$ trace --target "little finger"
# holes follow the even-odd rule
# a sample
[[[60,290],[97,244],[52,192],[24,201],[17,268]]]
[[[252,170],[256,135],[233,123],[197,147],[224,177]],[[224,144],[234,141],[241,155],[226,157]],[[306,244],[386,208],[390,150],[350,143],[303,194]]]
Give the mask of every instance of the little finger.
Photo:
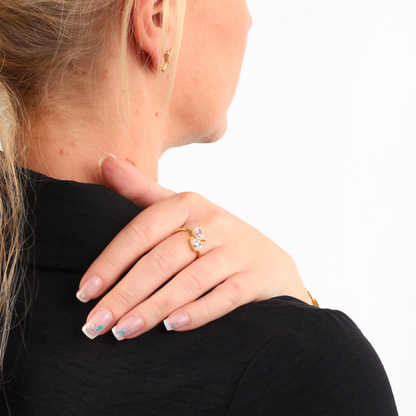
[[[164,325],[168,331],[189,331],[201,327],[226,315],[241,306],[256,301],[256,291],[247,290],[247,281],[253,280],[251,272],[242,272],[230,277],[206,295],[171,313],[168,318],[164,320]]]

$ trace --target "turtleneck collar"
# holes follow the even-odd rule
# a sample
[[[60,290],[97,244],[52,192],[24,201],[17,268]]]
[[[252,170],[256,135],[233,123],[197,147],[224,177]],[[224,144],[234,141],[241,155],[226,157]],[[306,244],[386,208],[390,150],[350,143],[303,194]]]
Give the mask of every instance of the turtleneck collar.
[[[135,205],[110,189],[102,185],[79,183],[74,181],[58,180],[30,170],[22,170],[27,179],[26,184],[26,196],[28,215],[28,225],[26,229],[26,233],[30,257],[30,263],[39,267],[84,272],[118,233],[136,216],[140,213],[140,209]]]

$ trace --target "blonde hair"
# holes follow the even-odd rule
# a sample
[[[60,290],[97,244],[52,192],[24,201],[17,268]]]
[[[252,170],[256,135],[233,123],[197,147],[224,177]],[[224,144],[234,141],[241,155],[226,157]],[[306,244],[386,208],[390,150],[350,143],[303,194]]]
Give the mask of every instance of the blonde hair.
[[[116,13],[121,13],[121,47],[122,83],[128,108],[127,53],[131,11],[138,0],[0,0],[0,138],[2,150],[0,154],[0,363],[1,370],[17,296],[25,275],[25,263],[22,258],[26,220],[24,194],[24,181],[17,166],[24,166],[24,148],[30,144],[28,115],[36,115],[41,107],[47,101],[49,93],[60,86],[82,67],[85,81],[94,83],[103,55],[106,39],[105,32],[113,24]],[[176,0],[177,20],[173,47],[175,52],[171,60],[167,102],[171,96],[182,34],[186,0]],[[169,0],[164,0],[163,34],[160,50],[158,86],[161,82],[160,71],[165,52],[168,48],[166,42],[168,23]]]

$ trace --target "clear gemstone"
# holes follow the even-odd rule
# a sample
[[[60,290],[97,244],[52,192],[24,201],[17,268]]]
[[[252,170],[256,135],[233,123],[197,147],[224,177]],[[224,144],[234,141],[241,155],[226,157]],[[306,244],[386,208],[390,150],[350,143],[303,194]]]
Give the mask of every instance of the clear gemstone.
[[[202,227],[196,227],[195,229],[194,227],[193,233],[195,237],[201,240],[206,240],[203,232],[201,228]]]
[[[197,239],[192,237],[190,241],[191,246],[195,251],[199,251],[201,250],[203,246],[203,242]]]

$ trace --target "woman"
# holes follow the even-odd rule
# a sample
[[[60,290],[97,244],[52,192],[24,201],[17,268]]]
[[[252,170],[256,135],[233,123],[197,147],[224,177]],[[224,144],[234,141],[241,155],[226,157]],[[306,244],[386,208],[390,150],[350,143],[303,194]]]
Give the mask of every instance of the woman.
[[[220,272],[227,275],[223,276],[219,275],[218,265],[215,271],[205,260],[205,265],[201,265],[203,269],[202,273],[209,272],[214,275],[213,278],[217,279],[217,284],[221,282],[224,278],[238,272],[239,274],[238,279],[234,279],[240,284],[246,280],[247,286],[243,288],[246,293],[245,298],[238,299],[231,308],[234,308],[242,304],[256,300],[266,299],[279,294],[286,294],[295,296],[305,301],[310,303],[310,300],[293,263],[289,256],[259,233],[213,205],[208,203],[199,198],[197,207],[196,200],[192,204],[192,221],[196,221],[197,225],[201,220],[208,226],[208,217],[211,224],[212,233],[217,233],[216,241],[210,238],[204,248],[204,253],[210,248],[209,244],[216,246],[216,262],[220,261],[227,262],[227,269]],[[108,164],[111,170],[111,162],[105,162],[103,167],[104,171],[102,176],[99,170],[96,162],[99,156],[105,149],[109,149],[117,154],[123,154],[127,152],[130,158],[134,159],[136,164],[142,166],[145,171],[150,171],[141,161],[135,159],[144,157],[148,159],[147,153],[154,153],[154,150],[149,152],[145,148],[141,153],[136,151],[134,157],[132,152],[128,152],[123,148],[129,143],[124,136],[112,138],[113,144],[109,147],[108,138],[98,139],[94,138],[95,143],[102,141],[102,144],[97,143],[98,147],[102,147],[97,154],[89,155],[84,151],[79,143],[77,145],[71,138],[69,143],[58,143],[56,133],[53,133],[52,142],[47,143],[48,140],[46,134],[42,133],[41,143],[37,141],[40,137],[39,129],[50,128],[45,126],[43,117],[36,116],[37,121],[31,120],[30,130],[31,132],[30,137],[26,138],[30,145],[31,150],[24,152],[24,159],[18,164],[23,164],[37,171],[46,173],[56,178],[76,179],[82,182],[90,182],[107,183],[119,192],[143,208],[149,204],[173,194],[157,187],[154,195],[149,195],[148,186],[156,186],[151,183],[137,183],[137,177],[132,177],[136,182],[134,186],[139,189],[135,190],[132,185],[126,186],[128,179],[128,166],[123,168],[123,163],[118,168],[118,174],[122,176],[122,182],[121,186],[115,183],[110,170],[105,171]],[[19,36],[13,37],[12,32],[13,26],[10,28],[8,24],[13,25],[16,13],[18,14],[27,7],[24,2],[21,4],[17,4],[5,8],[2,14],[5,18],[4,23],[4,34],[3,49],[8,51],[9,60],[4,62],[2,74],[7,76],[5,86],[10,87],[13,79],[17,80],[19,85],[23,84],[22,79],[25,79],[27,68],[18,77],[18,73],[24,53],[33,53],[35,46],[27,49],[20,49],[18,44],[14,45],[12,40],[16,40],[19,44],[21,30],[19,30]],[[105,284],[95,293],[91,293],[91,289],[88,289],[88,285],[85,287],[89,272],[96,267],[103,268],[97,263],[92,266],[81,283],[79,296],[84,302],[87,298],[94,297],[98,297],[120,276],[121,272],[117,271],[112,272],[111,276],[101,276],[100,281],[103,279]],[[178,253],[172,252],[165,253],[164,259],[171,257],[176,254],[179,259],[174,265],[176,272],[183,268],[186,264],[194,260],[195,256],[179,243],[180,249]],[[147,288],[146,296],[144,296],[142,288],[140,297],[136,295],[134,302],[138,303],[149,295],[159,287],[166,279],[174,274],[173,269],[165,272],[165,276],[154,276],[158,279],[152,286]],[[169,202],[176,204],[176,211],[183,213],[183,205],[189,198],[195,199],[195,195],[187,195],[174,199],[174,201],[182,200],[182,202]],[[155,226],[164,233],[164,239],[172,233],[171,225],[162,229],[161,226],[162,221],[155,218],[150,221]],[[161,304],[167,300],[171,295],[172,290],[177,292],[177,288],[168,290],[166,295],[162,295],[161,302],[152,305],[152,309],[157,308],[161,309]],[[276,258],[276,269],[270,271],[270,263],[267,268],[261,264],[253,264],[261,261],[266,263],[269,258]],[[177,229],[185,224],[185,219],[183,217],[173,217],[172,211],[169,214]],[[208,286],[199,288],[199,293],[195,293],[196,298],[202,295],[201,290],[207,291],[213,287],[211,276],[206,276]],[[179,241],[183,242],[184,236],[183,235],[172,238],[170,243],[171,251],[177,247]],[[233,279],[227,279],[227,285],[222,287],[223,291],[217,291],[218,294],[232,295],[226,286],[232,287]],[[207,315],[206,309],[214,310],[217,316],[222,312],[206,303],[208,298],[204,298],[205,315]],[[53,153],[49,159],[44,157],[40,161],[39,154],[45,155],[45,149],[41,150],[37,148],[38,145],[47,148],[47,152]],[[5,155],[10,156],[13,146],[9,146],[9,142],[4,139]],[[102,124],[103,131],[114,130],[113,123],[120,124],[121,120],[110,121],[110,126],[104,127]],[[154,117],[157,129],[160,124],[159,120],[162,116],[161,112],[155,112]],[[56,45],[54,43],[49,51],[44,51],[45,56],[50,56],[54,57],[54,53]],[[40,62],[37,77],[40,78],[45,77],[45,71]],[[106,69],[99,74],[101,81],[105,78],[109,78],[109,71]],[[144,251],[135,249],[132,254],[135,261]],[[4,129],[3,137],[6,138],[13,130],[11,126]],[[137,192],[147,192],[146,201],[142,198],[139,202]],[[38,3],[41,5],[33,7],[41,14],[47,12],[42,9],[44,3]],[[127,281],[130,279],[124,279],[123,284],[127,287],[127,291],[130,291],[132,285]],[[25,96],[27,100],[34,99],[36,102],[26,106],[31,108],[37,104],[36,99],[30,96]],[[198,326],[197,320],[202,321],[193,315],[192,323],[192,327]],[[70,130],[76,137],[75,128],[76,123],[71,122]],[[145,251],[154,246],[157,241],[149,241]],[[234,84],[231,84],[231,88],[235,87],[239,73],[234,73]],[[159,137],[154,137],[152,146],[159,146],[158,140],[160,141]],[[249,272],[256,268],[257,281],[253,281],[253,274]],[[149,102],[144,103],[146,108],[148,107],[154,110],[154,104],[150,105],[148,103],[153,101],[149,98]],[[28,66],[33,67],[33,56],[28,57]],[[146,258],[148,268],[153,263],[150,256]],[[151,169],[155,171],[157,164],[157,160],[153,160]],[[80,169],[77,165],[89,164],[88,169]],[[184,276],[182,280],[185,280],[189,289],[190,284],[189,277]],[[133,145],[148,145],[142,139]],[[161,257],[156,250],[153,254],[156,261]],[[25,91],[32,87],[33,90],[33,84],[22,86]],[[140,133],[141,128],[135,126],[134,131],[136,135]],[[116,243],[115,247],[116,251],[125,250],[125,247],[118,247]],[[112,17],[106,13],[100,19],[108,19]],[[51,150],[55,145],[57,150],[58,160],[56,160],[55,151]],[[181,279],[174,279],[175,285],[181,284]],[[113,60],[117,66],[119,57],[113,57]],[[70,59],[62,52],[62,60]],[[85,158],[92,159],[92,164],[86,163]],[[167,316],[159,313],[159,321]],[[231,245],[232,252],[223,252]],[[212,300],[218,304],[219,300],[215,295]],[[152,172],[153,179],[156,179],[158,173]],[[103,92],[105,95],[109,85],[103,88]],[[85,111],[79,109],[77,103],[77,111],[85,114]],[[126,264],[122,264],[123,271],[129,266]],[[123,134],[123,128],[121,127],[117,134]],[[179,301],[178,306],[183,306],[184,300]],[[78,22],[75,16],[74,24],[77,28]],[[233,258],[230,254],[236,253],[240,254]],[[17,57],[15,55],[17,50],[22,54]],[[108,269],[100,272],[111,274]],[[196,308],[195,311],[203,312],[202,308]],[[68,130],[64,126],[60,134]],[[192,268],[187,270],[188,276],[192,272]],[[279,280],[275,279],[276,274],[280,273]],[[201,128],[196,123],[192,128]],[[212,229],[214,222],[218,230]],[[150,238],[149,234],[150,230],[145,235],[146,238]],[[159,131],[158,136],[167,134]],[[116,297],[116,292],[112,292],[112,297]],[[165,100],[161,99],[163,107],[165,104]],[[141,221],[137,221],[137,224],[143,226]],[[103,42],[100,36],[97,42]],[[10,123],[12,118],[9,114],[8,118]],[[157,207],[153,207],[153,212],[157,211]],[[199,216],[195,216],[195,212],[200,212]],[[213,319],[212,313],[209,313],[210,319]],[[65,170],[69,170],[73,173],[68,174]],[[285,271],[290,269],[291,275]],[[132,233],[129,227],[126,231]],[[221,222],[216,220],[217,218],[221,218]],[[161,242],[161,235],[157,237]],[[63,120],[57,122],[61,125]],[[33,78],[31,78],[30,83],[33,83]],[[245,268],[245,273],[240,273]],[[147,270],[147,275],[152,271]],[[114,97],[114,103],[118,102]],[[65,98],[65,106],[68,104]],[[223,118],[225,114],[219,114]],[[4,197],[7,202],[7,194]],[[69,139],[65,137],[64,142]],[[23,13],[19,18],[24,17]],[[229,100],[231,97],[224,97]],[[98,133],[100,136],[105,133]],[[157,61],[156,56],[153,61]],[[223,124],[223,119],[219,121]],[[25,127],[29,130],[29,125]],[[20,143],[23,147],[25,143]],[[123,188],[128,193],[123,192]],[[97,256],[101,251],[97,251]],[[258,280],[260,275],[262,280]],[[150,329],[149,324],[146,329]],[[187,329],[192,329],[189,325]],[[145,54],[142,50],[141,55]],[[150,216],[149,211],[146,215]],[[158,266],[161,267],[159,260]],[[144,262],[143,267],[147,266]],[[18,59],[18,65],[15,64]],[[151,134],[156,136],[155,132]],[[249,232],[249,238],[246,237]],[[111,262],[115,260],[110,258]],[[151,124],[146,121],[147,125]],[[122,289],[120,286],[117,290]],[[74,149],[78,146],[78,150]],[[67,167],[63,167],[66,163]],[[88,293],[84,293],[86,289]],[[137,125],[138,119],[135,122]],[[126,296],[125,292],[122,295]],[[147,126],[146,129],[151,128]],[[120,293],[118,297],[120,300]]]
[[[20,205],[15,193],[13,146],[6,140],[14,135],[22,152],[20,163],[31,170],[22,170],[30,179],[26,192],[28,203],[29,279],[38,292],[29,325],[12,330],[4,370],[13,377],[5,389],[12,414],[167,414],[302,414],[306,412],[340,414],[394,414],[394,402],[384,370],[371,347],[347,317],[333,311],[320,311],[295,298],[282,297],[241,309],[196,331],[179,334],[164,333],[156,323],[168,315],[167,329],[191,329],[202,324],[203,309],[212,310],[219,298],[220,287],[192,305],[183,306],[211,289],[210,274],[225,282],[222,293],[229,294],[230,309],[251,300],[237,278],[254,275],[241,266],[244,255],[234,255],[238,268],[225,258],[233,251],[221,252],[222,240],[206,239],[194,226],[201,225],[207,233],[232,235],[233,229],[249,241],[257,235],[261,251],[276,253],[255,270],[278,269],[283,279],[277,293],[294,295],[309,301],[293,264],[287,256],[254,231],[235,222],[236,227],[227,228],[232,218],[194,195],[173,196],[155,204],[140,215],[135,205],[98,185],[105,180],[123,194],[117,173],[124,169],[124,177],[133,178],[132,165],[137,165],[156,180],[158,158],[168,147],[220,139],[226,128],[226,111],[235,91],[251,20],[244,0],[188,3],[182,42],[181,31],[185,14],[185,1],[143,1],[138,2],[90,1],[19,2],[2,5],[3,26],[8,29],[2,44],[5,57],[2,73],[5,87],[22,101],[15,124],[10,109],[18,104],[5,101],[9,126],[2,130],[5,166],[3,176],[10,199]],[[84,274],[78,295],[82,301],[101,296],[138,258],[160,242],[129,274],[91,310],[83,331],[91,339],[112,329],[117,339],[140,337],[115,349],[108,337],[102,337],[91,346],[81,339],[73,324],[84,312],[67,297],[74,280]],[[190,240],[198,254],[204,241],[202,256],[152,297],[140,304],[167,278],[183,269],[196,254],[190,250],[179,262],[189,232],[197,242]],[[109,153],[126,155],[132,164],[108,158],[102,162],[103,175],[91,168],[98,155]],[[11,235],[4,237],[9,255],[19,247]],[[88,266],[121,228],[117,238],[87,270]],[[19,351],[22,329],[28,346],[25,352]],[[197,217],[201,209],[213,214],[213,218]],[[18,207],[4,211],[13,220]],[[124,254],[115,262],[114,252]],[[252,264],[263,263],[256,255]],[[133,192],[132,201],[141,197]],[[136,279],[143,272],[147,279]]]

